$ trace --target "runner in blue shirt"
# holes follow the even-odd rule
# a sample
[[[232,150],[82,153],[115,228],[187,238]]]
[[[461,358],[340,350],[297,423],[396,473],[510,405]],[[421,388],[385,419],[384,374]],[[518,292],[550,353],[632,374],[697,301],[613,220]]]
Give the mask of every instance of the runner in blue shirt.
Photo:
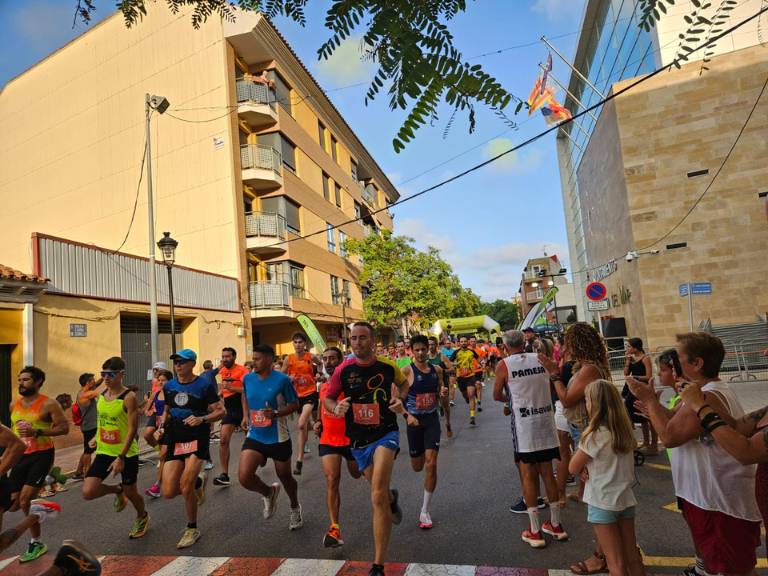
[[[294,386],[287,375],[273,370],[275,352],[269,345],[257,345],[253,352],[253,371],[244,376],[242,400],[244,417],[242,427],[249,431],[243,445],[238,474],[241,485],[248,490],[257,492],[264,497],[264,519],[274,516],[281,483],[289,497],[291,508],[290,513],[289,530],[295,530],[304,526],[298,499],[298,485],[291,472],[292,446],[286,417],[298,410],[299,402]],[[273,460],[276,473],[280,481],[267,486],[257,474],[258,468],[264,465],[269,458]]]

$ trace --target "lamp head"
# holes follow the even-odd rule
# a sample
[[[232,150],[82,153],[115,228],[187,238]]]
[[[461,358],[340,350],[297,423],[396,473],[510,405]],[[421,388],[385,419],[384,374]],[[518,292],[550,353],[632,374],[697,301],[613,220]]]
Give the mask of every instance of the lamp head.
[[[169,101],[163,96],[152,95],[149,99],[149,103],[150,107],[157,111],[159,114],[163,114],[167,110],[170,105]]]
[[[161,250],[163,256],[163,260],[166,266],[172,266],[175,261],[175,252],[178,242],[170,237],[170,232],[164,232],[162,237],[157,243],[158,248]]]

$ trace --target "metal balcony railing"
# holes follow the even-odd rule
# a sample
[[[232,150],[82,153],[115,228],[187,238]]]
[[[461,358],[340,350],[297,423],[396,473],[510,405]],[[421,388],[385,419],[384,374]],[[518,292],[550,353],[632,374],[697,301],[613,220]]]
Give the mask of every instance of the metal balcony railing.
[[[245,231],[247,237],[267,237],[282,240],[286,239],[287,230],[287,226],[285,217],[277,213],[265,212],[250,212],[245,214]]]
[[[251,308],[255,309],[278,308],[290,308],[290,287],[288,283],[282,282],[251,282],[249,285],[249,296]]]
[[[259,104],[268,104],[272,109],[276,109],[276,100],[275,95],[268,87],[263,84],[253,82],[249,80],[239,79],[236,83],[237,103],[244,103],[249,102]]]
[[[243,170],[250,169],[262,169],[271,170],[278,175],[282,176],[282,159],[280,151],[271,146],[260,144],[245,144],[240,147],[241,159],[241,165]]]
[[[538,300],[542,299],[544,295],[544,291],[540,290],[533,290],[535,291],[530,291],[526,292],[526,297],[527,301]]]

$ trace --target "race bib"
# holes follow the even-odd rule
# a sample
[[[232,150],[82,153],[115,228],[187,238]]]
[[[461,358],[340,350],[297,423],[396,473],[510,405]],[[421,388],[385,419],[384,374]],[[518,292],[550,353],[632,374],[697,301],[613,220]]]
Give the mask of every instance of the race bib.
[[[352,404],[353,414],[353,419],[356,424],[371,426],[380,425],[380,408],[378,403],[367,403],[365,404]]]
[[[272,425],[272,419],[267,417],[265,410],[250,410],[250,423],[251,427],[258,428],[263,428],[268,427]]]
[[[177,443],[174,446],[174,456],[181,456],[194,453],[198,450],[198,441],[196,440],[192,440],[194,441]]]
[[[459,368],[457,372],[459,377],[468,377],[472,375],[472,371],[471,368]]]
[[[116,445],[121,443],[121,437],[120,430],[107,430],[102,428],[100,431],[100,441],[105,444]]]
[[[421,393],[416,395],[416,409],[426,411],[430,410],[434,408],[436,404],[436,393]]]

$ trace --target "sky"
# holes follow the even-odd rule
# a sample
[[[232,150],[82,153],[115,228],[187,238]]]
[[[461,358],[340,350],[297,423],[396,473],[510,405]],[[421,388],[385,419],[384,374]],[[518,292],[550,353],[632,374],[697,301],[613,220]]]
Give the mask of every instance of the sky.
[[[412,237],[418,247],[435,246],[454,269],[465,287],[470,287],[485,300],[511,299],[518,290],[522,269],[529,258],[556,254],[570,270],[554,133],[457,181],[394,208],[396,233]],[[350,86],[372,79],[376,66],[361,61],[359,35],[344,43],[329,61],[318,61],[317,49],[330,33],[324,26],[327,0],[309,0],[306,28],[282,17],[274,22],[373,156],[403,196],[418,192],[477,164],[546,129],[546,124],[538,112],[529,118],[525,110],[516,116],[508,114],[518,125],[514,130],[491,111],[478,106],[476,132],[469,134],[467,116],[458,113],[446,135],[445,129],[452,111],[444,106],[435,125],[422,127],[403,152],[395,153],[391,142],[406,113],[389,109],[385,92],[366,106],[364,100],[366,85]],[[468,10],[449,23],[458,49],[475,64],[480,64],[511,93],[525,99],[538,75],[538,63],[545,60],[549,51],[538,39],[546,35],[568,59],[573,56],[585,0],[478,0],[468,2]],[[0,86],[87,29],[86,25],[73,23],[75,0],[0,0]],[[94,23],[112,13],[114,1],[98,0]],[[555,56],[553,74],[564,83],[568,79],[569,68]],[[163,0],[148,4],[148,10],[167,9]]]

